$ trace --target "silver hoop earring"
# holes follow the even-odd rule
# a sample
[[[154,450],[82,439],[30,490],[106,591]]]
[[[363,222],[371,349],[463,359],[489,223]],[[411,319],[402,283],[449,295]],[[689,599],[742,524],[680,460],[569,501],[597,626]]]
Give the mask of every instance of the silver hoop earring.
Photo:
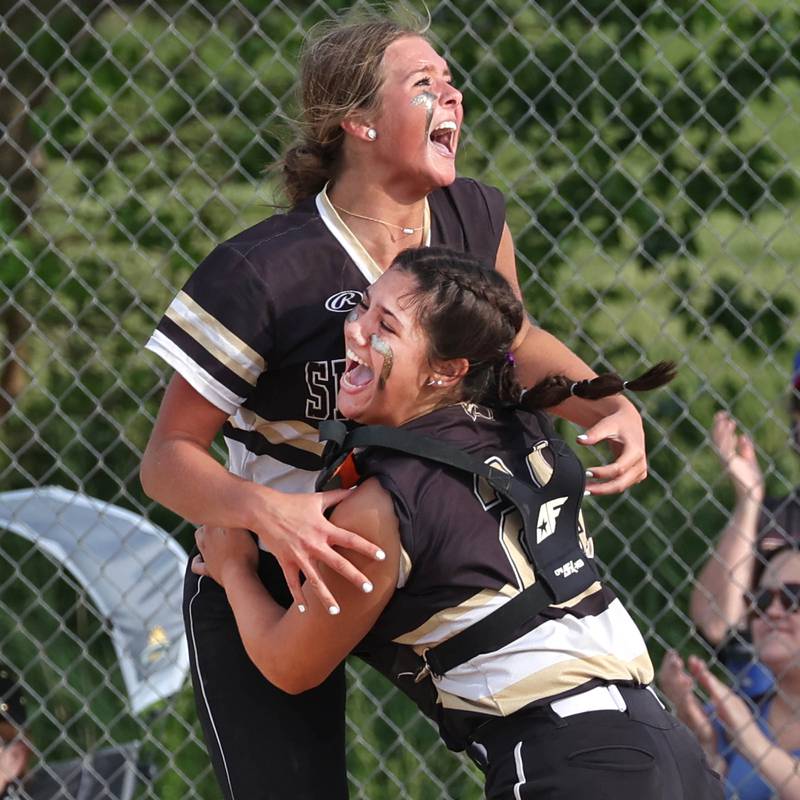
[[[367,132],[366,133],[367,138],[371,141],[375,141],[377,138],[377,134],[378,136],[376,129],[372,128],[368,128]]]

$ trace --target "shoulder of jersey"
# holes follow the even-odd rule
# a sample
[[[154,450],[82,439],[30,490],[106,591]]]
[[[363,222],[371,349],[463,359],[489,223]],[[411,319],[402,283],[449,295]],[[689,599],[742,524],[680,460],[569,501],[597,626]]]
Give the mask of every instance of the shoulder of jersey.
[[[325,227],[316,210],[313,198],[284,213],[277,213],[238,233],[224,242],[219,246],[235,251],[255,264],[272,262],[278,256],[284,265],[300,247],[303,257],[307,260],[310,249],[318,257],[320,248],[324,248],[328,244],[335,245],[333,238],[327,235]]]
[[[476,195],[482,185],[474,179],[470,178],[458,177],[453,183],[435,190],[429,196],[429,200],[435,201],[437,197],[443,197],[448,195],[454,198]]]

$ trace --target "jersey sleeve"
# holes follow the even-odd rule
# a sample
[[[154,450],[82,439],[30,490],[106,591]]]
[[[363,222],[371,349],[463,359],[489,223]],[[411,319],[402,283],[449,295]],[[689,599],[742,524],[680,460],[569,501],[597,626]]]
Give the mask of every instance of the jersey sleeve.
[[[217,247],[198,267],[170,304],[146,346],[170,365],[200,394],[218,408],[231,415],[243,404],[266,369],[271,347],[272,313],[269,293],[264,279],[255,271],[249,256],[224,243]]]
[[[418,555],[419,544],[417,534],[416,515],[424,495],[425,485],[418,480],[420,462],[406,457],[399,457],[375,447],[362,453],[359,460],[359,472],[362,478],[373,477],[379,481],[383,489],[390,495],[398,521],[401,549],[402,547],[399,587],[405,584]]]
[[[505,200],[500,191],[471,179],[459,178],[450,185],[432,192],[428,198],[432,213],[432,224],[436,235],[431,239],[434,243],[469,253],[489,265],[495,265],[500,242],[505,224]]]
[[[373,475],[380,483],[383,489],[389,493],[398,519],[402,549],[413,563],[415,551],[414,540],[414,518],[412,506],[407,500],[397,483],[386,470],[379,469]]]
[[[456,182],[453,186],[454,197],[466,229],[468,251],[492,265],[496,262],[497,254],[505,223],[505,200],[503,195],[498,189],[481,183],[472,179],[465,179]]]
[[[493,264],[496,257],[506,220],[505,205],[505,199],[502,193],[496,188],[474,181],[484,207],[487,216],[490,235],[489,242],[494,257]]]

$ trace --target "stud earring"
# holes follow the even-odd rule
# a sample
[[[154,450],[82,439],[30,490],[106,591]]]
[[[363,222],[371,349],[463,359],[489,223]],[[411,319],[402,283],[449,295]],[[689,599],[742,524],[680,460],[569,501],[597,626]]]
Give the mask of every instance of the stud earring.
[[[441,379],[437,379],[431,378],[427,381],[426,385],[431,386],[436,385],[440,386],[444,384],[444,381]]]
[[[375,141],[377,138],[377,134],[378,136],[376,129],[369,127],[366,133],[367,138],[371,141]]]

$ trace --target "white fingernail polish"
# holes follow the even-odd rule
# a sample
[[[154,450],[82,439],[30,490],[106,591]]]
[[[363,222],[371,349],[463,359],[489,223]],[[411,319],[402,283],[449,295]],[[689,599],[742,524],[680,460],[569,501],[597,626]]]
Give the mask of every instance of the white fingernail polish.
[[[584,497],[589,496],[591,496],[592,493],[588,490],[585,490],[584,493]]]
[[[385,552],[382,550],[378,550],[375,554],[375,559],[381,561],[385,560],[386,556]]]
[[[362,585],[362,589],[365,593],[369,593],[373,591],[373,585],[370,581],[365,581]]]
[[[587,434],[581,434],[577,436],[577,439],[582,441],[587,439],[589,438]]]
[[[301,614],[305,613],[306,609],[305,605],[301,604],[298,605],[298,610]]]
[[[329,607],[329,614],[334,616],[339,614],[340,612],[340,608],[334,605]]]
[[[589,478],[593,478],[594,477],[594,473],[590,470],[586,470],[585,472],[585,476]]]

